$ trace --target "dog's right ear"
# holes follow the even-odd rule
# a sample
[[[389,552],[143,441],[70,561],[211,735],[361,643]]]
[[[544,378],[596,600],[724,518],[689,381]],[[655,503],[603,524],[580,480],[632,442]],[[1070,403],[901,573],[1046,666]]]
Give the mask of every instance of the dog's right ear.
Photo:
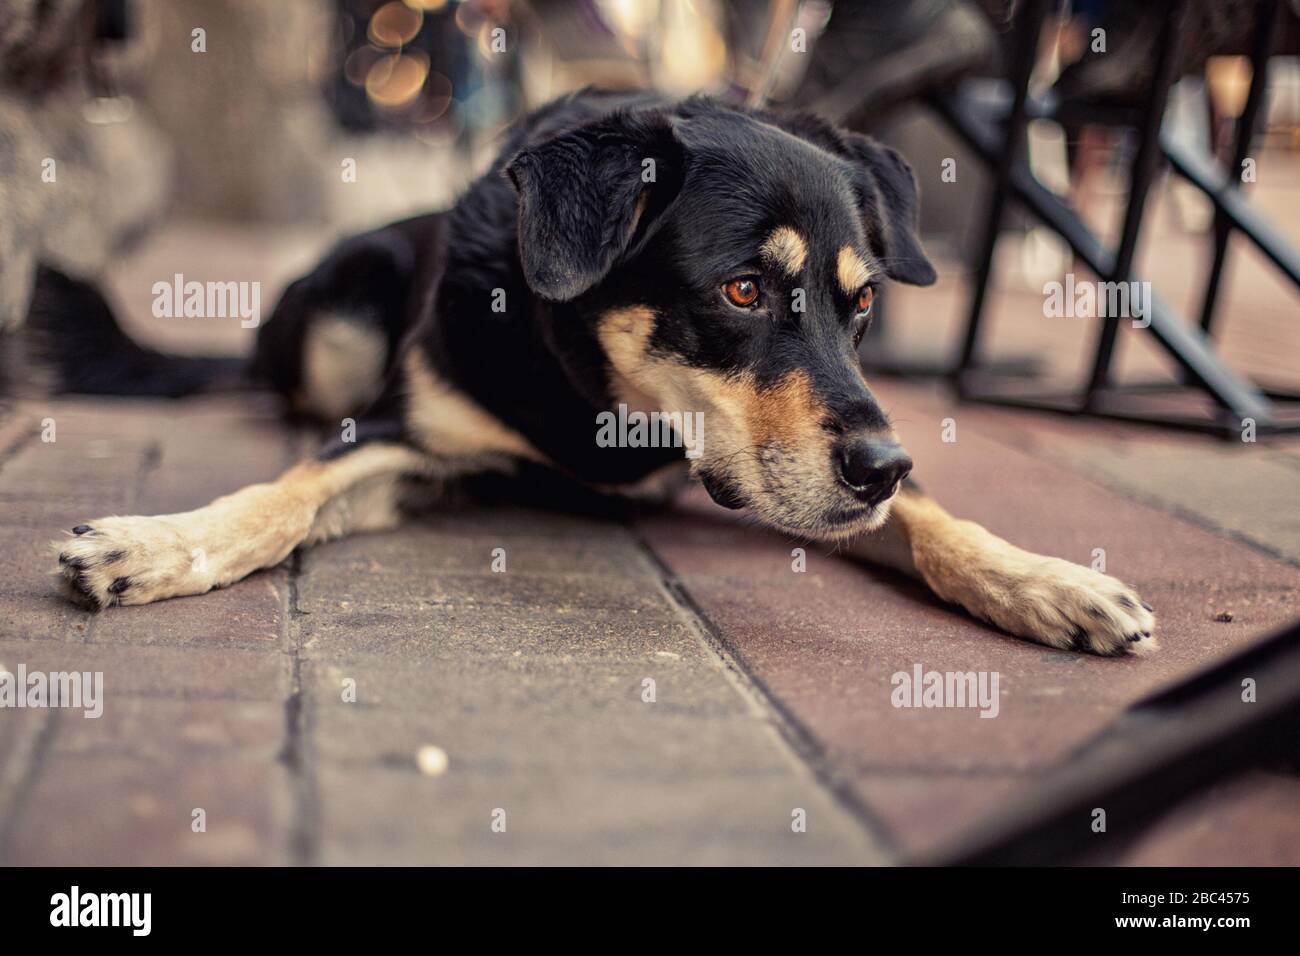
[[[606,276],[619,258],[643,241],[680,188],[684,172],[684,151],[667,116],[656,111],[617,113],[518,152],[504,168],[519,194],[519,250],[525,277],[532,290],[549,301],[569,301],[588,290]]]

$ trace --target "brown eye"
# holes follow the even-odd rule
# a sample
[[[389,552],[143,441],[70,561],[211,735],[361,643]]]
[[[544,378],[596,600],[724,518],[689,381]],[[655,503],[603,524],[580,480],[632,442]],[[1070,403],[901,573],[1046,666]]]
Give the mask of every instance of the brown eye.
[[[859,293],[856,302],[857,315],[862,316],[869,314],[874,300],[874,290],[869,286],[862,289]]]
[[[753,278],[746,277],[732,280],[724,284],[722,288],[729,301],[734,305],[745,308],[752,307],[757,301],[759,294],[758,282]]]

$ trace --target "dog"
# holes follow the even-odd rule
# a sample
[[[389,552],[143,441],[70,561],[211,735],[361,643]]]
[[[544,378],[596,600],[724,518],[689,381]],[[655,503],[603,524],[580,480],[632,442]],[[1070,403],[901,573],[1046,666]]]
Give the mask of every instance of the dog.
[[[520,490],[574,488],[636,500],[666,501],[692,475],[717,503],[800,539],[835,543],[847,557],[886,565],[923,580],[935,594],[1009,634],[1057,648],[1111,656],[1155,649],[1153,610],[1127,585],[1086,567],[1019,549],[977,525],[951,516],[910,479],[912,463],[863,376],[856,352],[883,281],[930,285],[936,276],[918,238],[918,186],[898,152],[809,115],[739,108],[702,96],[673,102],[656,96],[584,90],[539,109],[513,128],[495,166],[448,211],[419,216],[343,241],[310,274],[290,285],[260,334],[252,367],[299,413],[356,427],[270,483],[251,485],[182,515],[104,517],[78,525],[56,549],[69,594],[95,609],[201,594],[280,563],[296,549],[349,534],[394,528],[448,484],[487,478]],[[598,415],[619,408],[702,418],[704,440],[689,459],[678,447],[602,447],[593,438]]]

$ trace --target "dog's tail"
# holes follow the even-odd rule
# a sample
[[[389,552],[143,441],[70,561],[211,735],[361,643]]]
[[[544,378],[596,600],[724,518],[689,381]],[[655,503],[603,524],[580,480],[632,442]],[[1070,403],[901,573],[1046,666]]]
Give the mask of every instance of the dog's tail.
[[[121,328],[107,299],[95,285],[41,264],[38,268],[30,311],[24,324],[0,336],[0,394],[23,396],[77,393],[81,394],[153,397],[179,397],[205,391],[221,391],[248,387],[247,359],[236,357],[181,356],[163,353],[139,344]]]

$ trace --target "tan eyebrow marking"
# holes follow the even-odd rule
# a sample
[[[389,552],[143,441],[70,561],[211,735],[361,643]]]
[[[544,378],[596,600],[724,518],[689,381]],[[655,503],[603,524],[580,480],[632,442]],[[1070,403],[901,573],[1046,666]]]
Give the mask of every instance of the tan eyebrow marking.
[[[764,259],[778,265],[789,275],[795,276],[803,269],[808,253],[806,241],[797,231],[787,225],[774,229],[762,246],[761,253]]]
[[[860,290],[872,278],[872,272],[858,253],[849,246],[840,248],[837,259],[837,277],[842,290],[847,294],[853,294]]]

